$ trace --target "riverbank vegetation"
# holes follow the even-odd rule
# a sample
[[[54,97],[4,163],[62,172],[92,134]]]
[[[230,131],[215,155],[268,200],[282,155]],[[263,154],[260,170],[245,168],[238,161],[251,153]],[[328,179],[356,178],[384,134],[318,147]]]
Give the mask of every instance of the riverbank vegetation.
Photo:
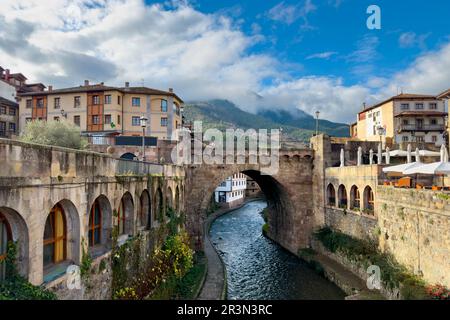
[[[354,238],[350,236],[326,227],[317,231],[314,236],[328,251],[342,255],[357,266],[367,269],[371,265],[376,265],[380,267],[383,286],[389,290],[399,289],[402,299],[425,299],[436,298],[430,295],[430,288],[427,293],[428,286],[422,278],[409,272],[405,267],[397,262],[393,256],[388,253],[380,251],[375,243]],[[438,291],[445,295],[445,291]]]
[[[8,243],[7,254],[5,261],[5,272],[6,276],[4,281],[0,281],[0,300],[56,300],[56,295],[52,292],[42,287],[33,285],[20,275],[17,269],[17,247],[16,243],[11,241]]]
[[[171,283],[176,283],[182,279],[190,271],[193,266],[194,260],[194,252],[189,246],[189,238],[185,230],[175,234],[169,235],[162,246],[155,249],[152,254],[148,256],[143,261],[136,261],[136,265],[133,269],[138,270],[131,278],[127,270],[127,264],[134,262],[127,257],[129,252],[139,250],[140,246],[137,241],[130,241],[121,246],[113,256],[113,299],[128,300],[135,300],[148,299],[162,287],[166,286]],[[135,254],[134,257],[139,257],[139,254]]]
[[[204,278],[206,275],[206,269],[207,265],[205,256],[203,252],[197,252],[194,256],[193,267],[181,278],[171,277],[166,281],[149,296],[148,299],[155,300],[166,300],[170,299],[183,300],[192,300],[196,298],[201,288]]]

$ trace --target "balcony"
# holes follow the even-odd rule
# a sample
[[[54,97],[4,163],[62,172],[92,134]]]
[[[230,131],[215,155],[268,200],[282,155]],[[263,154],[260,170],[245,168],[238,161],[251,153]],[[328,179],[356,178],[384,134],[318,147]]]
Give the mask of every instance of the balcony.
[[[439,132],[447,130],[444,124],[426,125],[425,124],[421,125],[413,124],[403,125],[403,124],[398,126],[398,130],[397,128],[398,133],[411,131],[420,132],[439,131]]]

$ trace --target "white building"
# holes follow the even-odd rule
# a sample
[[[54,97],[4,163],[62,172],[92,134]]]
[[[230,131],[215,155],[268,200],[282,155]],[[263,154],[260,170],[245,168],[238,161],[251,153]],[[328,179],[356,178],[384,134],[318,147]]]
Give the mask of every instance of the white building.
[[[419,143],[428,143],[440,146],[444,141],[444,135],[446,128],[447,109],[442,98],[430,95],[410,94],[404,94],[402,93],[377,104],[366,108],[359,113],[358,116],[355,134],[359,140],[368,141],[378,141],[381,139],[397,144],[414,142]],[[377,130],[381,128],[384,130]]]
[[[223,181],[215,190],[215,200],[217,203],[221,203],[225,204],[229,207],[234,207],[244,202],[246,189],[247,185],[247,176],[241,173],[237,173]]]

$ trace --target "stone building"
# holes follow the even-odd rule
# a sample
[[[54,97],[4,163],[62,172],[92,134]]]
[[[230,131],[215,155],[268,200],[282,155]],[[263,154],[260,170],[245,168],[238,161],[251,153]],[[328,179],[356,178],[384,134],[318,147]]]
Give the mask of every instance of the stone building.
[[[167,211],[170,207],[178,214],[184,210],[184,169],[171,165],[154,165],[117,159],[104,154],[53,147],[39,146],[8,140],[0,140],[0,184],[2,188],[0,195],[0,276],[4,278],[6,243],[11,240],[17,243],[19,272],[33,284],[45,286],[55,291],[60,298],[81,299],[111,299],[111,254],[114,241],[119,245],[132,238],[143,238],[143,256],[150,253],[159,240],[158,236],[164,233],[164,227],[168,221]],[[71,275],[66,272],[71,265],[80,266],[87,253],[92,259],[91,289],[83,287],[79,290],[70,290],[66,284]]]

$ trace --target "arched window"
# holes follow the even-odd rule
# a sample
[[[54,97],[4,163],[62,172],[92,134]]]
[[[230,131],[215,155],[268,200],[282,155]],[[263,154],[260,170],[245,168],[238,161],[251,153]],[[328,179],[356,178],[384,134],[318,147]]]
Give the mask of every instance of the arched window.
[[[118,213],[118,234],[121,235],[125,233],[125,229],[126,217],[124,207],[124,202],[123,197],[120,202]]]
[[[338,194],[339,208],[347,208],[347,194],[346,189],[344,185],[340,185],[338,190]]]
[[[6,275],[6,263],[5,261],[7,256],[8,242],[12,240],[11,234],[11,230],[9,225],[8,222],[4,216],[0,213],[0,281],[4,280]]]
[[[330,206],[336,206],[336,195],[334,186],[330,183],[327,188],[327,204]]]
[[[180,195],[179,188],[177,185],[175,195],[175,209],[177,212],[180,211],[181,206],[180,205]]]
[[[89,240],[89,246],[93,246],[97,245],[101,243],[102,231],[102,211],[98,199],[96,199],[90,210],[89,223],[89,232],[88,236]]]
[[[64,211],[61,205],[57,203],[52,209],[45,223],[44,238],[43,258],[44,262],[44,268],[48,267],[63,261],[66,259],[66,224]]]
[[[145,229],[149,229],[151,226],[151,214],[150,199],[149,194],[147,190],[144,190],[141,195],[140,198],[140,208],[139,215],[140,225],[141,227],[145,227]]]
[[[168,209],[172,209],[174,208],[173,205],[173,193],[171,188],[169,187],[167,191],[167,205]]]
[[[359,190],[357,186],[353,185],[351,189],[351,209],[354,210],[359,210],[360,208],[360,194]]]
[[[164,206],[162,193],[161,188],[158,188],[158,190],[156,190],[156,198],[155,207],[157,210],[155,211],[157,215],[156,219],[157,218],[160,221],[162,221],[164,216]]]
[[[367,213],[372,214],[373,214],[374,208],[374,196],[372,188],[369,186],[367,186],[364,191],[364,208]]]

